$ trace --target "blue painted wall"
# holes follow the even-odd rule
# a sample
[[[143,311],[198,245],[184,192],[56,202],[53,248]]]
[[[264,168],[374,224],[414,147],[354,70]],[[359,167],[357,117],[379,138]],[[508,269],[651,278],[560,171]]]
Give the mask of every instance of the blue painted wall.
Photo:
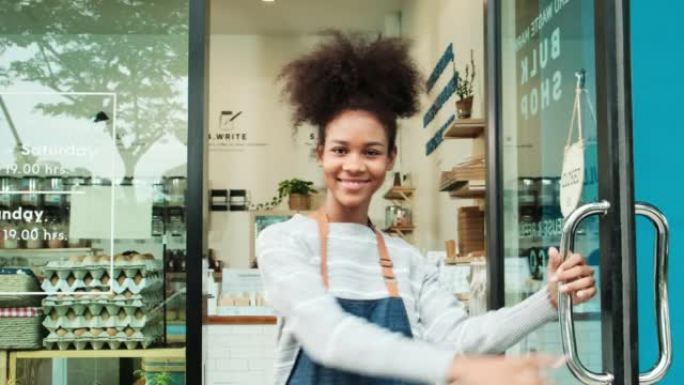
[[[684,384],[684,198],[684,79],[681,74],[684,67],[684,2],[667,0],[631,0],[632,41],[632,78],[636,199],[653,203],[667,215],[671,229],[670,268],[670,300],[674,347],[674,360],[670,371],[663,384]],[[652,251],[653,244],[652,227],[643,219],[637,222],[639,325],[641,366],[644,371],[652,366],[657,356],[656,333],[652,289],[653,280]]]

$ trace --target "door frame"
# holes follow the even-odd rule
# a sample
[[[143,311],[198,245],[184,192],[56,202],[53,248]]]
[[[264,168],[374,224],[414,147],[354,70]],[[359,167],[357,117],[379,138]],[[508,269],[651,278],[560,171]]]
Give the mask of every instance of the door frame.
[[[599,187],[599,199],[611,202],[611,212],[600,220],[602,330],[603,368],[615,375],[615,384],[638,385],[638,326],[637,322],[634,195],[632,145],[631,70],[629,42],[629,0],[595,0],[595,39],[597,79],[602,79],[597,85],[597,123],[601,128],[597,134]],[[489,262],[488,273],[488,309],[497,309],[505,306],[503,191],[503,128],[502,115],[501,12],[503,0],[485,0],[485,58],[487,105],[487,121],[486,140],[487,158],[485,231],[487,235],[486,248]]]
[[[208,51],[207,47],[209,36],[209,0],[189,0],[188,79],[188,119],[187,200],[186,221],[187,225],[186,254],[186,345],[185,353],[186,363],[186,378],[188,383],[203,383],[204,365],[204,354],[202,341],[204,301],[202,290],[202,260],[207,251],[206,219],[208,215],[206,166],[207,152],[207,116],[206,112],[208,88]]]

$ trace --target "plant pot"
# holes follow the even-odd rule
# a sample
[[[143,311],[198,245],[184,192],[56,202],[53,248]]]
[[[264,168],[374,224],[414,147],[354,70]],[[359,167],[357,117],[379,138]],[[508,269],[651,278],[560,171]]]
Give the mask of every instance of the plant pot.
[[[288,205],[290,210],[305,211],[310,209],[311,205],[311,196],[302,194],[290,194],[289,196]]]
[[[459,119],[466,119],[471,117],[473,100],[473,96],[472,95],[457,101],[456,104],[457,110],[457,114]]]

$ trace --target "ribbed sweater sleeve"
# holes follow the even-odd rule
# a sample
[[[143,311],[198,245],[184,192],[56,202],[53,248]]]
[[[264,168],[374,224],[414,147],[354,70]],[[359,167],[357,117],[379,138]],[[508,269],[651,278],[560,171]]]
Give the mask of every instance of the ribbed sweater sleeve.
[[[549,300],[548,288],[544,288],[520,303],[476,316],[468,317],[455,296],[442,288],[438,281],[439,271],[435,266],[423,262],[415,272],[421,280],[418,303],[418,310],[421,324],[424,325],[424,338],[445,347],[453,348],[457,353],[499,353],[503,352],[533,330],[556,317],[556,312]]]
[[[271,226],[262,231],[257,240],[257,255],[267,301],[285,320],[305,352],[315,361],[325,366],[351,371],[366,375],[398,378],[411,381],[436,383],[444,381],[451,361],[454,356],[455,347],[443,347],[417,339],[410,339],[345,312],[323,286],[318,268],[307,261],[312,257],[312,252],[304,242],[283,231],[277,226]]]

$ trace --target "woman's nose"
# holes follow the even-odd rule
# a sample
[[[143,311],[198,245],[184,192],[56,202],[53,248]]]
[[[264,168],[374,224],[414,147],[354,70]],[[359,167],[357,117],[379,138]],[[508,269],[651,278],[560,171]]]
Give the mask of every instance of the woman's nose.
[[[366,166],[363,160],[360,156],[356,155],[349,155],[343,165],[343,170],[349,172],[362,172],[366,170]]]

